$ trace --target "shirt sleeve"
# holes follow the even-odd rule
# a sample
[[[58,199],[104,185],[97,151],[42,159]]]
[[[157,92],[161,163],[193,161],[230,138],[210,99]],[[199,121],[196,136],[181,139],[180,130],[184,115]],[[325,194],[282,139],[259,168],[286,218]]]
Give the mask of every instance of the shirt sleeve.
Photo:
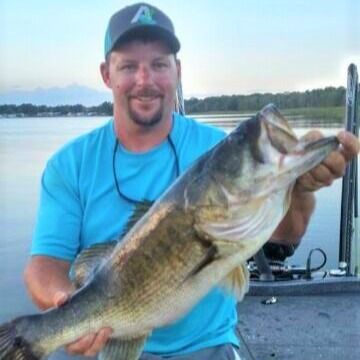
[[[55,162],[50,160],[45,169],[41,179],[40,202],[38,212],[33,238],[31,251],[31,255],[45,255],[65,260],[73,261],[79,249],[81,228],[82,210],[76,183],[71,176],[65,176],[67,169],[60,169]]]

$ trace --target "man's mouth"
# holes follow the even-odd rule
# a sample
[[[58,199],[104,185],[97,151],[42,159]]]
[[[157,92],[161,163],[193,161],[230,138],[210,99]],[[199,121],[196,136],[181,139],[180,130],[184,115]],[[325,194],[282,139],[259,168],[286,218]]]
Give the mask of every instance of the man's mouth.
[[[135,96],[131,98],[134,99],[138,101],[146,103],[151,102],[159,98],[159,96],[155,95],[151,95],[153,96]]]

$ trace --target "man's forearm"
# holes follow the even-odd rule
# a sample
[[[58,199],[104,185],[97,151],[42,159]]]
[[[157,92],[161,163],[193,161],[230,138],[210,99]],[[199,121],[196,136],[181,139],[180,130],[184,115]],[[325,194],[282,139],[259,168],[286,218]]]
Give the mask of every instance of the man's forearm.
[[[25,283],[34,303],[41,309],[44,310],[54,306],[54,298],[56,293],[60,291],[70,293],[73,291],[73,287],[68,277],[68,273],[70,268],[70,262],[59,260],[45,256],[34,256],[27,265],[24,274]]]
[[[315,207],[315,197],[313,192],[306,191],[308,192],[298,190],[295,186],[292,196],[289,210],[271,237],[270,242],[286,245],[295,245],[299,243],[306,230]]]

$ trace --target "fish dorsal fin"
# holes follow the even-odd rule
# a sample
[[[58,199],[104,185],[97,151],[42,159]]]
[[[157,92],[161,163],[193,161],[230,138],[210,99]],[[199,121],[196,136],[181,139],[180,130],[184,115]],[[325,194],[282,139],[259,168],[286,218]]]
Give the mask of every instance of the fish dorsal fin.
[[[135,206],[132,214],[129,218],[121,233],[120,238],[120,239],[124,237],[129,231],[143,216],[150,208],[153,204],[154,202],[152,201],[144,200],[140,202],[137,202]]]
[[[246,293],[248,292],[249,288],[249,272],[245,263],[233,269],[225,278],[224,278],[220,284],[221,286],[231,293],[236,297],[237,301],[241,301]]]
[[[147,336],[144,336],[139,338],[126,340],[115,338],[110,339],[99,355],[99,360],[118,360],[122,359],[131,360],[138,360],[142,352]]]
[[[116,241],[109,241],[111,242],[99,243],[95,244],[84,250],[80,252],[80,253],[74,261],[70,270],[70,278],[76,287],[78,288],[84,285],[88,279],[92,277],[92,276],[103,260],[109,256],[118,242]]]

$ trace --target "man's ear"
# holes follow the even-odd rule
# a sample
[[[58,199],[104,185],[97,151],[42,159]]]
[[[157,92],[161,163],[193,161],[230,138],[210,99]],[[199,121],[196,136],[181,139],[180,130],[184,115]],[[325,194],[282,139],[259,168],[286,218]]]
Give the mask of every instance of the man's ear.
[[[111,85],[109,71],[109,64],[106,62],[102,62],[100,65],[100,71],[103,81],[108,88],[111,88]]]

